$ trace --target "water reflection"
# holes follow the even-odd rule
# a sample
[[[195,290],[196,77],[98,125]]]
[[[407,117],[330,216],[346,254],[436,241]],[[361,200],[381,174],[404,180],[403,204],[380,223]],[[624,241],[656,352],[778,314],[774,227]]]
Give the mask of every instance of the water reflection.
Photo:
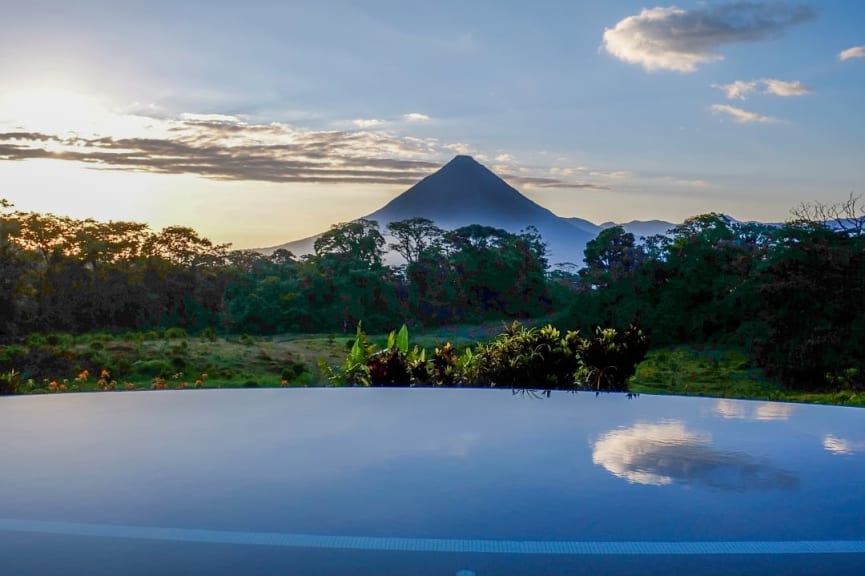
[[[688,430],[682,422],[672,421],[657,424],[639,423],[631,427],[613,430],[603,435],[593,446],[593,463],[602,466],[613,475],[624,479],[631,483],[660,486],[675,483],[699,485],[726,490],[744,491],[751,490],[792,489],[798,485],[798,479],[789,472],[776,468],[745,453],[718,450],[711,447],[711,435]]]
[[[824,435],[823,445],[826,450],[834,454],[845,455],[851,455],[859,453],[865,453],[865,441],[855,441],[835,436],[831,434]]]
[[[795,405],[775,402],[763,402],[757,403],[725,399],[718,399],[714,406],[714,412],[718,415],[725,419],[747,419],[763,421],[784,420],[788,420],[795,409]]]
[[[795,409],[795,405],[773,402],[764,402],[756,405],[753,412],[753,418],[757,420],[767,421],[768,420],[788,420]]]
[[[728,419],[744,419],[746,416],[745,405],[739,401],[724,399],[720,399],[715,404],[714,411],[723,418]]]

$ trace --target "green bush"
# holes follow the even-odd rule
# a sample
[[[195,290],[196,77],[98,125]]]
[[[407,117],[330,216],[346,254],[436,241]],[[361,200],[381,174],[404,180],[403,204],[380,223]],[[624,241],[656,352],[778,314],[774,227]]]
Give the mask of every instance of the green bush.
[[[459,354],[454,346],[449,342],[440,347],[436,347],[428,363],[429,376],[432,384],[436,386],[453,386],[457,384],[462,375],[461,370]]]
[[[163,359],[151,359],[149,360],[141,360],[134,362],[131,366],[132,372],[139,375],[150,377],[167,377],[177,372],[177,368],[172,366],[169,362]]]
[[[588,387],[597,390],[627,391],[627,380],[635,373],[636,368],[648,350],[648,340],[642,332],[633,325],[624,330],[618,331],[612,328],[597,328],[593,337],[582,340],[578,347],[577,354],[579,367],[576,373],[577,379]]]
[[[515,321],[506,331],[490,343],[477,345],[473,360],[467,370],[466,381],[474,385],[502,386],[514,388],[574,388],[577,382],[575,376],[578,367],[577,350],[581,341],[578,332],[570,331],[563,336],[558,329],[548,325],[540,329],[526,328]]]
[[[167,339],[180,339],[189,337],[185,329],[177,327],[173,327],[171,328],[167,328],[164,332],[164,337]]]
[[[21,373],[11,370],[4,373],[0,373],[0,395],[9,395],[18,393],[21,382]]]
[[[294,380],[300,377],[303,373],[307,371],[307,368],[305,364],[298,362],[290,362],[281,370],[281,378],[290,381]]]

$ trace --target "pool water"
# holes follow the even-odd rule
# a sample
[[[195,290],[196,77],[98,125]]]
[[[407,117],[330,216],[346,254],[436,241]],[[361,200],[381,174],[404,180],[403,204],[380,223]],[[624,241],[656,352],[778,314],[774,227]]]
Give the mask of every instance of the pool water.
[[[415,574],[472,576],[518,574],[669,574],[671,570],[692,574],[860,574],[865,572],[865,409],[710,399],[554,392],[548,398],[502,390],[434,389],[283,389],[98,393],[0,398],[0,574]]]

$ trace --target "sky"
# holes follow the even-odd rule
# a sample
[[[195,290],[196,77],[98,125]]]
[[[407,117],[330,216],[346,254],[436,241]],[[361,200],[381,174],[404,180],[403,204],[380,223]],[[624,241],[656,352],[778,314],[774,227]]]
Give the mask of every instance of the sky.
[[[472,155],[532,199],[560,215],[599,222],[660,219],[676,222],[697,214],[720,211],[744,220],[781,221],[800,203],[842,201],[865,190],[865,3],[837,0],[814,2],[698,2],[446,0],[286,1],[0,1],[0,195],[20,209],[107,220],[142,220],[156,230],[169,225],[189,225],[210,239],[243,248],[270,246],[324,231],[332,224],[369,214],[459,153]]]

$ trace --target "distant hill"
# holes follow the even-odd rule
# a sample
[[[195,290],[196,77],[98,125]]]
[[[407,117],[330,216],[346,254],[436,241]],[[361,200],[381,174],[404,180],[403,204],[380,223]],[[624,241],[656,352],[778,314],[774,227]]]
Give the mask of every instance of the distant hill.
[[[622,226],[626,231],[633,234],[638,241],[642,237],[647,237],[661,234],[662,236],[677,225],[670,222],[659,220],[651,220],[647,221],[633,220],[633,221],[622,223],[606,222],[600,225],[601,228],[606,228],[618,225]]]
[[[430,219],[440,227],[449,230],[472,224],[492,226],[516,233],[530,226],[536,227],[547,244],[550,263],[569,262],[581,265],[585,244],[594,238],[606,225],[599,226],[580,218],[563,218],[531,200],[470,156],[458,155],[436,172],[426,177],[376,211],[363,217],[378,222],[382,233],[386,233],[387,223],[418,217]],[[297,255],[312,253],[316,235],[268,249],[285,248]],[[648,235],[642,230],[653,230],[663,227],[662,232],[674,225],[664,222],[653,221],[648,223],[638,222],[627,223],[626,228],[637,236]]]

